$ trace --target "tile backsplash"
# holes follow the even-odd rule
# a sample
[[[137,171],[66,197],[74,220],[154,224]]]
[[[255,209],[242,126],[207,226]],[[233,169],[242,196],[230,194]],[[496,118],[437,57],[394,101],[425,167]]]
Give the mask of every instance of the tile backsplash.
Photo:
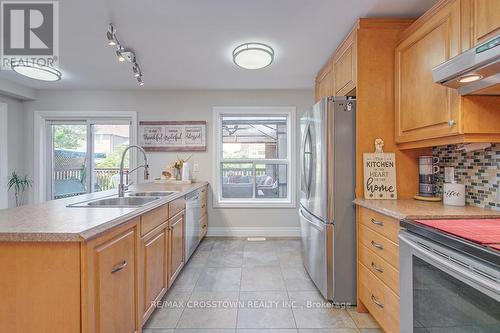
[[[458,145],[452,145],[433,147],[433,156],[439,157],[440,172],[436,176],[435,180],[438,187],[439,194],[442,195],[442,186],[444,179],[444,167],[450,166],[455,168],[455,178],[457,182],[466,184],[466,204],[488,208],[496,210],[500,210],[500,202],[497,200],[500,182],[500,144],[493,144],[492,146],[484,150],[468,152],[457,150]]]

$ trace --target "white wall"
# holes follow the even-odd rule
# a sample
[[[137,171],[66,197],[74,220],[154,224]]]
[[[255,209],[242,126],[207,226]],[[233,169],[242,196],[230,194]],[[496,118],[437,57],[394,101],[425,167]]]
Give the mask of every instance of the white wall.
[[[39,91],[37,100],[24,103],[26,131],[25,146],[26,169],[33,176],[33,111],[76,111],[80,110],[91,111],[138,111],[138,120],[206,120],[208,125],[208,147],[207,152],[193,154],[192,162],[198,162],[200,169],[198,179],[212,182],[213,154],[212,125],[212,107],[217,106],[296,106],[298,120],[303,111],[313,104],[314,99],[313,90],[279,90],[175,91],[46,91]],[[209,210],[210,226],[209,233],[213,235],[238,235],[243,236],[252,235],[285,236],[290,235],[299,236],[297,208],[269,209],[212,209],[210,195]],[[158,177],[167,164],[176,158],[177,153],[150,153],[151,177]],[[186,157],[190,154],[179,154],[180,157]],[[297,135],[299,121],[297,121]]]
[[[6,145],[8,153],[7,158],[8,163],[7,174],[10,174],[13,170],[22,175],[25,171],[24,158],[25,158],[24,149],[24,144],[25,132],[23,131],[24,123],[24,119],[23,104],[16,99],[0,94],[0,102],[7,104],[7,119],[8,129],[7,142],[1,142],[0,145]],[[9,193],[9,207],[15,207],[15,201],[13,193]],[[6,184],[1,185],[6,187]]]

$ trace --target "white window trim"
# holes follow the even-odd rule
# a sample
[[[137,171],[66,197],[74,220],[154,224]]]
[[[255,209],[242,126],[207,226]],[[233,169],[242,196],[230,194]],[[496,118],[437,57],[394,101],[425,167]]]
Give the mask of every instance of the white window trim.
[[[296,147],[296,125],[295,121],[296,111],[296,107],[213,107],[213,135],[214,149],[213,182],[214,194],[213,207],[216,208],[280,208],[296,208],[296,177],[295,173],[296,167],[296,153],[294,147]],[[245,200],[235,199],[229,200],[227,199],[221,200],[222,189],[220,164],[221,160],[220,119],[221,115],[287,115],[288,119],[288,139],[287,154],[289,162],[288,165],[287,183],[288,199],[255,199]]]
[[[0,162],[0,209],[7,208],[8,206],[8,190],[7,186],[8,170],[8,114],[7,104],[0,102]]]
[[[131,119],[130,142],[131,145],[137,143],[137,111],[34,111],[34,178],[34,202],[39,203],[47,200],[46,182],[47,168],[47,153],[46,149],[47,145],[47,141],[46,120],[79,120],[88,118],[97,119],[112,119],[116,118],[125,119]],[[130,166],[133,167],[137,166],[137,155],[135,150],[130,150]],[[130,178],[132,181],[136,182],[134,173]]]

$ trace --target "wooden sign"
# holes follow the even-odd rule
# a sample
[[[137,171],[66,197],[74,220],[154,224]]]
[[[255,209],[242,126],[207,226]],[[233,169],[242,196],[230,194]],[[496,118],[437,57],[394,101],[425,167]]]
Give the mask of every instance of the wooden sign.
[[[383,141],[378,138],[375,142],[376,149],[374,153],[363,153],[364,175],[364,193],[365,199],[397,199],[396,169],[395,154],[393,153],[384,153],[382,149],[383,145]]]
[[[206,121],[141,121],[139,124],[139,143],[146,151],[155,152],[177,152],[200,151],[206,151]]]

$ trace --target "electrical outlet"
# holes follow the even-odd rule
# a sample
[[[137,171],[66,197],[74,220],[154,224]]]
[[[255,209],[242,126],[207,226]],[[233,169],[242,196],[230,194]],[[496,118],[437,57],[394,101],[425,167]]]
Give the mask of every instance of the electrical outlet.
[[[199,164],[195,162],[193,165],[193,172],[199,172]]]
[[[496,203],[500,203],[500,182],[497,182],[497,186],[498,184],[496,191]]]

